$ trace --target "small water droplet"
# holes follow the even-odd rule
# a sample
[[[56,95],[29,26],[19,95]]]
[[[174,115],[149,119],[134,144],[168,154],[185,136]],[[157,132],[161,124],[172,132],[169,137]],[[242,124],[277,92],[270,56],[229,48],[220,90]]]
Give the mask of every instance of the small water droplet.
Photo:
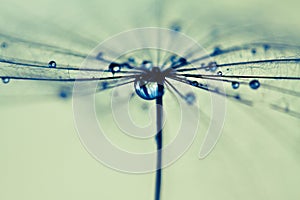
[[[218,71],[217,74],[217,75],[222,76],[222,74],[223,76],[222,71]]]
[[[10,82],[10,78],[7,77],[3,77],[2,80],[3,83],[6,84]]]
[[[56,68],[56,62],[55,61],[51,61],[48,63],[48,67],[51,68]]]
[[[103,90],[107,89],[108,85],[108,82],[101,82],[100,84],[100,88]]]
[[[103,52],[99,52],[96,57],[97,60],[102,60],[103,58]]]
[[[207,67],[209,71],[214,72],[216,71],[218,67],[216,62],[210,62]]]
[[[232,84],[232,88],[234,89],[238,89],[240,85],[240,83],[235,81],[233,81]]]
[[[148,70],[152,69],[153,65],[151,61],[148,61],[146,60],[142,62],[142,67]]]
[[[212,52],[211,56],[216,56],[222,54],[223,51],[222,51],[220,47],[215,47],[213,53]]]
[[[198,82],[197,81],[193,81],[192,80],[191,85],[196,86],[198,86]]]
[[[67,98],[68,96],[67,92],[63,91],[60,91],[59,96],[62,98]]]
[[[263,47],[265,51],[269,50],[270,49],[270,45],[268,44],[264,44]]]
[[[6,42],[2,42],[1,44],[1,48],[7,48],[7,46],[8,46]]]
[[[181,31],[181,26],[178,24],[174,24],[171,26],[171,30],[178,32]]]
[[[238,94],[234,96],[235,99],[240,100],[241,98],[239,94]]]
[[[187,64],[187,60],[183,57],[179,57],[179,58],[174,55],[175,56],[171,56],[170,59],[170,60],[172,64],[171,66],[175,68],[182,66]]]
[[[66,98],[70,97],[71,91],[70,93],[70,88],[64,87],[62,87],[59,92],[59,94],[58,94],[60,98],[64,99],[68,99]]]
[[[173,56],[169,56],[171,57],[169,58],[172,63],[176,61],[176,55],[171,55]]]
[[[252,80],[251,82],[250,80],[249,86],[253,89],[258,89],[260,86],[260,82],[257,80]]]
[[[196,98],[194,94],[195,93],[188,93],[187,95],[186,93],[185,99],[188,104],[191,105],[195,102]]]
[[[187,60],[185,58],[181,57],[180,57],[178,61],[180,64],[186,64],[187,62]]]
[[[117,73],[115,72],[120,72],[121,71],[121,67],[120,64],[116,63],[111,63],[109,66],[109,71],[113,73],[111,74]]]
[[[133,57],[129,57],[128,60],[128,62],[133,63],[135,63],[135,59]]]

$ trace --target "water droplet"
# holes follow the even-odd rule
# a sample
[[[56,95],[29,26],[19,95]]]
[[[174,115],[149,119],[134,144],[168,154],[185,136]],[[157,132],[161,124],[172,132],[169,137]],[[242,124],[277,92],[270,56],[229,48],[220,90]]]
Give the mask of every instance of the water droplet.
[[[213,53],[212,52],[211,56],[216,56],[222,54],[223,51],[218,47],[215,47]]]
[[[173,56],[169,56],[171,57],[169,58],[172,63],[176,61],[176,55],[171,55]]]
[[[1,44],[1,48],[7,48],[7,46],[8,46],[6,42],[2,42]]]
[[[233,81],[232,84],[232,88],[234,89],[238,89],[240,85],[240,83],[235,81]]]
[[[170,58],[171,64],[172,62],[172,67],[176,68],[182,66],[182,65],[186,65],[187,64],[187,60],[183,57],[179,57],[179,58],[175,56],[171,56]]]
[[[217,75],[222,76],[222,74],[223,76],[222,71],[218,71],[217,74]]]
[[[152,69],[153,65],[154,64],[150,61],[146,61],[146,60],[142,62],[142,67],[148,70]]]
[[[133,63],[135,63],[135,59],[133,57],[129,57],[128,60],[128,62]]]
[[[67,98],[68,97],[68,93],[64,91],[60,91],[59,96],[62,98]]]
[[[185,58],[181,57],[180,57],[178,61],[180,64],[186,64],[187,62],[187,60]]]
[[[266,52],[268,49],[270,49],[270,45],[266,44],[264,44],[263,47]]]
[[[209,71],[214,72],[216,71],[218,67],[217,68],[217,63],[215,62],[210,62],[207,67]]]
[[[103,52],[99,52],[96,57],[97,60],[102,60],[103,58]]]
[[[164,90],[163,85],[161,85],[156,82],[152,82],[141,80],[136,80],[134,86],[137,94],[143,99],[148,100],[152,100],[157,98],[158,97],[162,96],[164,94]]]
[[[191,85],[196,86],[198,86],[198,82],[197,81],[193,81],[192,80]]]
[[[181,31],[181,26],[178,24],[173,24],[170,29],[177,32]]]
[[[3,83],[6,84],[10,82],[10,78],[7,77],[3,77],[2,80]]]
[[[108,85],[108,82],[102,82],[98,85],[100,85],[100,89],[103,90],[107,89]]]
[[[51,68],[56,68],[56,62],[55,61],[51,61],[48,63],[48,67]]]
[[[240,100],[241,98],[239,94],[235,95],[237,96],[234,96],[235,99]]]
[[[251,82],[250,80],[249,86],[253,89],[258,89],[260,86],[260,82],[257,80],[252,80]]]
[[[117,73],[115,72],[120,72],[121,71],[121,67],[120,64],[116,63],[111,63],[109,66],[109,71],[113,73],[111,74]]]
[[[65,87],[62,87],[60,90],[58,95],[60,96],[58,97],[65,99],[69,97],[71,93],[69,88]]]
[[[195,102],[196,98],[194,94],[195,93],[187,93],[185,97],[186,102],[190,105],[191,105]]]

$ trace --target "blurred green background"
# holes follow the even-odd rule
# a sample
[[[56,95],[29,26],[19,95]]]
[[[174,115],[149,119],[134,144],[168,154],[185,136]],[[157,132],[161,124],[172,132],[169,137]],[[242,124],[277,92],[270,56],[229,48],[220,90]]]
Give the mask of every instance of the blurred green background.
[[[40,84],[17,81],[0,87],[0,123],[1,127],[0,142],[0,200],[70,199],[74,200],[85,199],[93,200],[100,199],[153,199],[154,187],[154,174],[135,175],[118,172],[104,166],[90,156],[81,144],[75,129],[71,99],[65,101],[55,97],[58,85],[44,83]],[[174,21],[184,27],[183,32],[197,39],[202,38],[200,44],[210,41],[210,31],[216,27],[224,27],[218,31],[228,34],[238,31],[242,33],[263,27],[266,32],[265,38],[274,37],[274,34],[285,35],[287,40],[294,40],[299,35],[299,1],[295,0],[278,1],[270,0],[224,0],[190,1],[143,1],[139,0],[125,1],[118,0],[102,1],[88,1],[32,0],[28,1],[0,0],[0,21],[1,33],[12,35],[32,41],[59,46],[87,54],[99,43],[106,38],[125,30],[138,27],[155,26],[169,27]],[[226,120],[222,137],[213,152],[203,160],[198,160],[198,154],[205,131],[200,133],[191,147],[177,162],[163,171],[162,200],[192,199],[219,200],[247,199],[298,200],[300,195],[298,187],[300,183],[300,146],[299,119],[264,108],[254,109],[228,101]],[[81,65],[81,59],[66,59],[62,56],[53,54],[47,55],[42,51],[27,51],[28,45],[19,45],[11,53],[1,50],[1,54],[32,60],[48,60],[53,57],[60,63]],[[242,40],[243,36],[239,34],[238,40]],[[154,146],[153,141],[146,144]]]

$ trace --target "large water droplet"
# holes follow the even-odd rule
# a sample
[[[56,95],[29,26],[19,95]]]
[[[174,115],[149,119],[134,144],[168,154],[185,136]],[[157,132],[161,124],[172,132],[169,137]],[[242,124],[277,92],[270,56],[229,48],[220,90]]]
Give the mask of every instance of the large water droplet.
[[[134,85],[135,87],[136,93],[142,98],[146,100],[152,100],[157,98],[158,97],[162,96],[164,94],[164,90],[163,85],[161,85],[156,82],[152,82],[141,80],[136,80]]]
[[[56,68],[56,62],[55,61],[51,61],[48,63],[48,67],[51,68]]]
[[[232,84],[232,88],[234,89],[238,89],[240,85],[240,83],[235,81],[233,81]]]
[[[6,77],[3,77],[2,80],[3,83],[5,84],[9,83],[10,79],[11,78]]]
[[[260,82],[257,80],[252,80],[251,82],[250,80],[249,86],[253,89],[258,89],[260,86]]]

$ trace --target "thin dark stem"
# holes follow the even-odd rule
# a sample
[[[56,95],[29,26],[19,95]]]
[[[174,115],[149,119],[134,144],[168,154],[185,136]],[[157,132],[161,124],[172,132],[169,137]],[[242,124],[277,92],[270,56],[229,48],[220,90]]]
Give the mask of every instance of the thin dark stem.
[[[163,101],[162,96],[156,99],[156,112],[157,130],[156,140],[157,148],[157,166],[156,175],[155,194],[155,200],[160,200],[161,192],[161,179],[162,179],[161,175],[162,169],[161,170],[162,164],[162,146],[163,142],[162,135],[162,127],[163,111],[162,107],[163,105]]]

